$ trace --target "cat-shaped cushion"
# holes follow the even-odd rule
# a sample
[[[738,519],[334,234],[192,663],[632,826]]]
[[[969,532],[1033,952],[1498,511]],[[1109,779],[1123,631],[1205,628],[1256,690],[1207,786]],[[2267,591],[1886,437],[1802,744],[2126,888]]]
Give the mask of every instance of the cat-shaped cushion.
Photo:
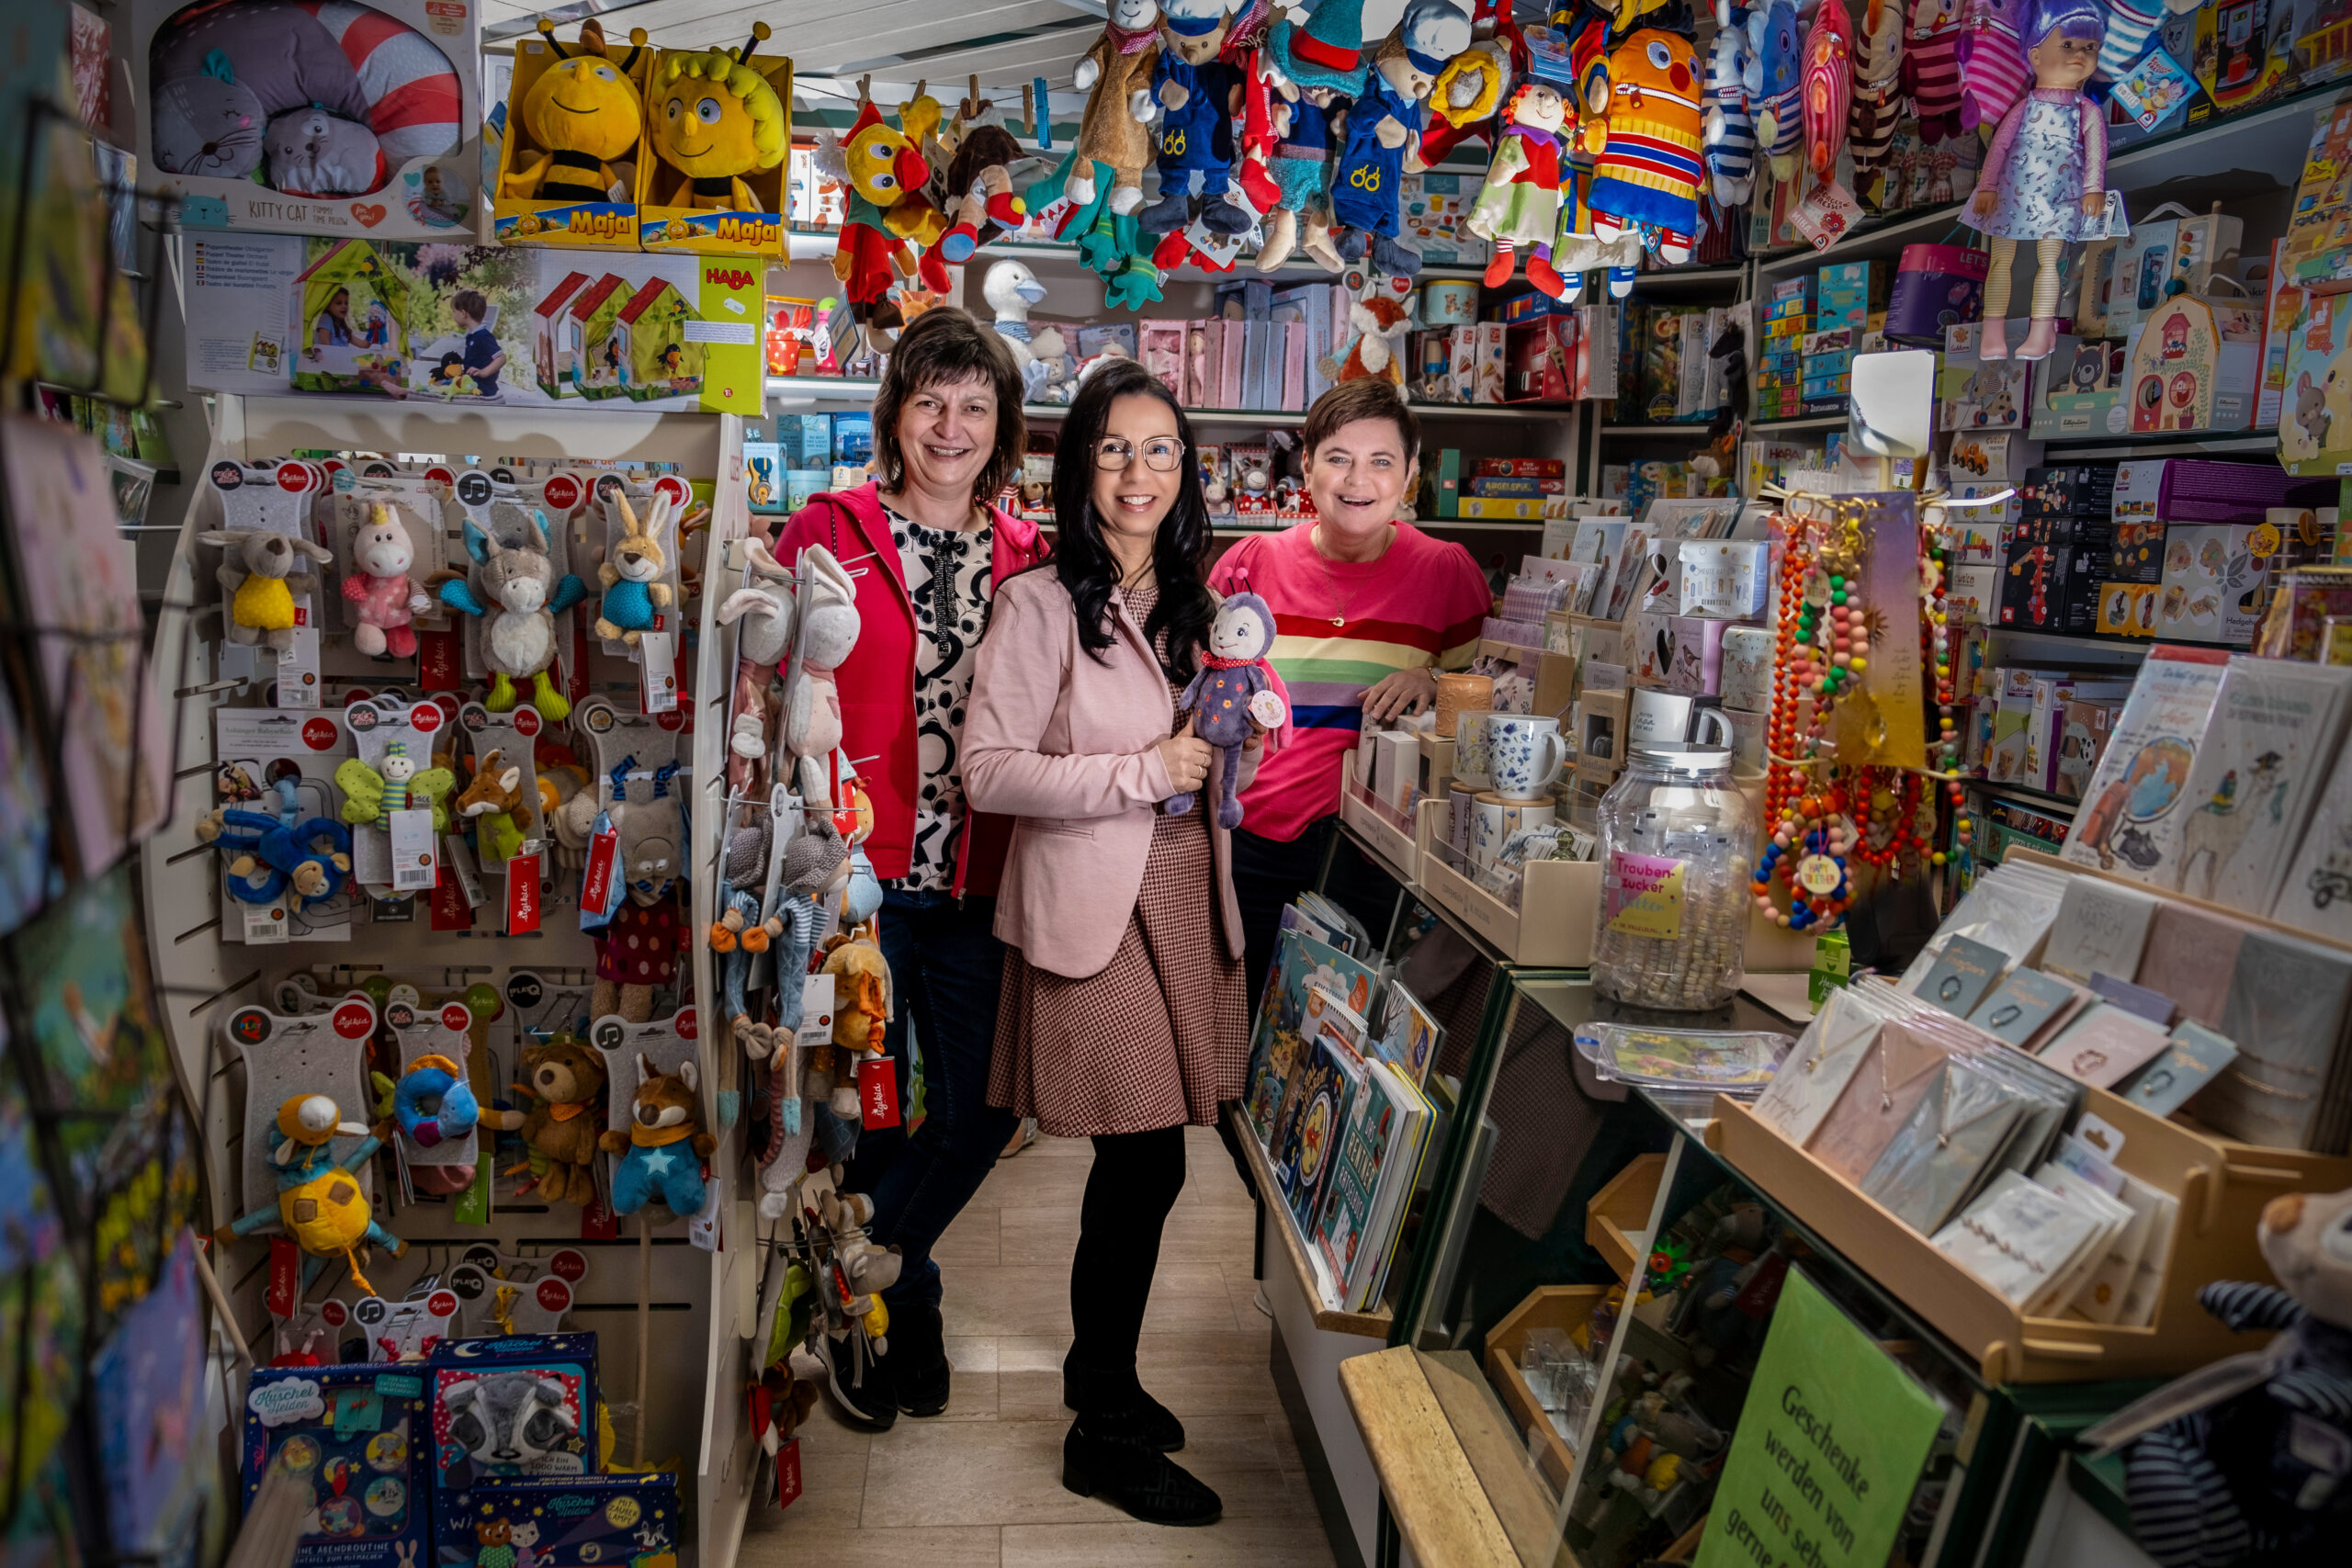
[[[161,84],[154,91],[153,140],[157,164],[167,173],[225,179],[244,178],[254,174],[263,161],[266,116],[258,97],[243,85],[211,74],[199,74]]]
[[[362,196],[379,187],[387,178],[386,163],[375,133],[364,125],[311,107],[288,111],[270,120],[265,139],[270,185],[283,193],[317,197]]]

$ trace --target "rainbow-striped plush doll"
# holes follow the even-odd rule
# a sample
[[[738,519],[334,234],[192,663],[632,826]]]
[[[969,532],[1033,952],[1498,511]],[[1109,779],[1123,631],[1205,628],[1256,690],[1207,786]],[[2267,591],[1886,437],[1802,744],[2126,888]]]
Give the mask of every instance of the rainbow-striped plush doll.
[[[1747,43],[1744,9],[1736,12],[1718,0],[1717,16],[1718,29],[1711,51],[1707,80],[1702,97],[1702,156],[1717,203],[1726,207],[1747,203],[1753,193],[1757,140],[1743,80]]]
[[[1693,45],[1679,34],[1646,28],[1636,29],[1612,49],[1607,46],[1603,24],[1589,22],[1570,47],[1585,113],[1583,141],[1595,159],[1589,197],[1594,234],[1604,245],[1639,226],[1663,261],[1674,265],[1689,260],[1698,224],[1697,186],[1704,173],[1700,156],[1702,129]]]

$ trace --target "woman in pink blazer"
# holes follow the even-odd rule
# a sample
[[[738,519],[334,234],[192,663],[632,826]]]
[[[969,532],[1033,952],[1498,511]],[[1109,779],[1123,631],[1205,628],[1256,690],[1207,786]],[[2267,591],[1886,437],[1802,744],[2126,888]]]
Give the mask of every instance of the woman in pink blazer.
[[[1185,1440],[1178,1420],[1140,1387],[1135,1359],[1164,1221],[1184,1183],[1185,1126],[1216,1124],[1220,1104],[1241,1097],[1247,1054],[1243,934],[1231,881],[1229,834],[1215,819],[1222,755],[1176,722],[1175,699],[1198,669],[1217,601],[1204,584],[1211,537],[1187,421],[1168,390],[1133,361],[1115,361],[1088,378],[1065,423],[1054,481],[1059,537],[1054,560],[1000,584],[966,722],[965,788],[973,809],[1017,818],[999,897],[994,931],[1009,945],[989,1096],[1061,1137],[1091,1136],[1095,1151],[1070,1277],[1074,1341],[1065,1362],[1065,1403],[1079,1414],[1065,1441],[1064,1485],[1085,1495],[1100,1491],[1140,1519],[1169,1524],[1209,1524],[1222,1512],[1217,1495],[1166,1457]],[[1262,736],[1242,750],[1242,784],[1256,772]]]

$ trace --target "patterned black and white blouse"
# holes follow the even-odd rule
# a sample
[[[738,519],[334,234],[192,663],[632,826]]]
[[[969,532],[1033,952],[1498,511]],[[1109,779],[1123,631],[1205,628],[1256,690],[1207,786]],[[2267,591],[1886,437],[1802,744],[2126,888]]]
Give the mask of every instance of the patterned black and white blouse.
[[[913,697],[918,742],[919,773],[910,874],[889,885],[903,890],[944,890],[952,888],[966,816],[960,772],[960,743],[976,669],[978,648],[986,627],[992,593],[992,525],[967,532],[922,525],[886,507],[913,611],[917,636]]]

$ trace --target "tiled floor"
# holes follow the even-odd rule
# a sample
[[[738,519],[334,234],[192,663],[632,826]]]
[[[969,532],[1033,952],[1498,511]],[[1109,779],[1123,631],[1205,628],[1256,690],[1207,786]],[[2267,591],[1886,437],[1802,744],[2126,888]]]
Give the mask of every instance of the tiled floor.
[[[743,1568],[786,1568],[850,1562],[920,1563],[922,1568],[1158,1568],[1159,1564],[1226,1562],[1277,1568],[1333,1562],[1268,1370],[1270,1322],[1252,1306],[1252,1209],[1214,1131],[1197,1127],[1188,1135],[1188,1186],[1170,1220],[1139,1354],[1142,1382],[1186,1424],[1188,1446],[1177,1459],[1221,1493],[1225,1517],[1206,1529],[1167,1529],[1136,1523],[1112,1505],[1067,1493],[1060,1484],[1060,1445],[1070,1417],[1060,1403],[1060,1362],[1069,1342],[1068,1272],[1091,1150],[1086,1143],[1044,1139],[998,1168],[935,1250],[945,1279],[947,1345],[955,1369],[953,1403],[941,1417],[899,1419],[889,1432],[873,1436],[845,1424],[826,1400],[801,1433],[805,1495],[788,1509],[755,1508],[739,1559]]]

